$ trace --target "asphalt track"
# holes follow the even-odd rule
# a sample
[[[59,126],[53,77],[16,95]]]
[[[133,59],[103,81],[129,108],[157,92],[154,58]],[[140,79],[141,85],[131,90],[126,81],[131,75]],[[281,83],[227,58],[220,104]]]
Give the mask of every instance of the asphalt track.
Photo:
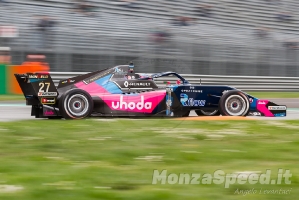
[[[4,101],[0,102],[0,121],[9,121],[26,120],[35,119],[34,117],[30,116],[31,108],[30,106],[26,106],[24,102],[2,102]],[[255,117],[246,117],[249,118],[263,120],[288,120],[299,119],[299,100],[298,98],[296,99],[270,99],[270,101],[272,101],[280,105],[286,105],[288,109],[286,117]],[[189,116],[198,116],[194,113],[196,112],[191,112]],[[224,118],[219,117],[218,116],[219,120],[223,119]],[[218,118],[212,118],[216,120]]]

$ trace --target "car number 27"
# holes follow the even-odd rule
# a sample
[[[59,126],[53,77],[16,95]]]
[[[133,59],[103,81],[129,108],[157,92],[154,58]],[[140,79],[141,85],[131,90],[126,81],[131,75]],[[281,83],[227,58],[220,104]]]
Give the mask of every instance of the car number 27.
[[[49,91],[50,83],[48,82],[45,83],[41,82],[39,84],[40,87],[39,92],[48,92]],[[46,91],[44,91],[45,86],[46,84]]]

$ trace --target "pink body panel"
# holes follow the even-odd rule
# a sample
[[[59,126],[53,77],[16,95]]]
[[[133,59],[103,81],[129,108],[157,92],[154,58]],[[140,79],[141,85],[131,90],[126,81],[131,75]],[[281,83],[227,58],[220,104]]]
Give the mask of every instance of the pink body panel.
[[[97,96],[101,98],[110,108],[112,110],[117,110],[130,112],[151,113],[157,106],[165,97],[166,95],[166,91],[162,90],[158,91],[154,91],[132,94],[125,94],[127,95],[121,94],[112,94],[110,93],[105,89],[99,85],[93,82],[87,85],[82,82],[78,82],[80,83],[75,84],[75,86],[81,89],[86,91],[92,96]]]
[[[274,115],[270,112],[266,106],[267,105],[269,101],[267,100],[258,100],[257,103],[257,110],[265,115],[265,116],[270,117],[274,117]]]
[[[122,95],[118,94],[102,95],[100,96],[104,101],[112,110],[116,110],[132,112],[149,113],[151,113],[164,98],[166,94],[166,91],[154,91],[150,92],[138,93],[135,95]]]

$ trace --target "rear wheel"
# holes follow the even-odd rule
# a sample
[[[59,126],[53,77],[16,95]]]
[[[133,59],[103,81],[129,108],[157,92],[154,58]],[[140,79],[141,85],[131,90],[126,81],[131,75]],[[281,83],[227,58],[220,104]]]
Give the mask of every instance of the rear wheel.
[[[50,119],[61,119],[63,117],[59,116],[51,116],[46,118]]]
[[[248,105],[250,105],[248,97],[243,93],[240,91],[239,91],[234,90],[226,92],[220,99],[219,104],[219,110],[222,116],[245,116],[248,114],[250,106]]]
[[[196,114],[199,116],[219,116],[220,115],[220,111],[218,110],[207,111],[199,110],[195,110]]]
[[[93,110],[93,101],[91,97],[86,91],[79,89],[73,89],[68,91],[64,94],[63,95],[59,101],[59,108],[63,117],[66,119],[82,119],[90,116]]]

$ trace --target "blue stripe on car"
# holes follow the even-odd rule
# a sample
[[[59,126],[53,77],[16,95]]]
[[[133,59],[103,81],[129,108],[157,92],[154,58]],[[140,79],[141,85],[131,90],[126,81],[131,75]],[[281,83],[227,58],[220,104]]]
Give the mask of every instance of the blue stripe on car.
[[[110,74],[95,81],[95,83],[101,86],[106,89],[109,93],[114,94],[121,94],[122,92],[118,86],[114,83],[109,81],[109,80],[111,76],[111,74]]]

